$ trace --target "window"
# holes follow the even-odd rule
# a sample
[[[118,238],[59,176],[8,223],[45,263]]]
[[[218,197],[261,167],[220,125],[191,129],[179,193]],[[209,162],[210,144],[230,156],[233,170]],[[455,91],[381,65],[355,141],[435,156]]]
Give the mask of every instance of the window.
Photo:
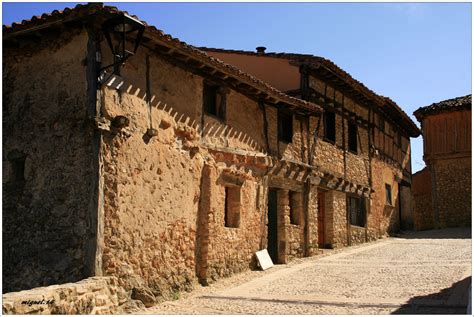
[[[357,125],[354,123],[349,122],[348,125],[348,141],[349,151],[353,152],[353,153],[357,154],[358,150],[357,133]]]
[[[353,196],[348,196],[347,202],[348,206],[347,206],[349,213],[350,220],[350,224],[356,226],[365,227],[366,219],[366,213],[365,200],[366,199]]]
[[[225,216],[224,214],[225,227],[234,228],[240,228],[240,218],[241,198],[241,194],[240,187],[229,186],[225,186]]]
[[[385,185],[386,197],[386,204],[392,206],[392,194],[391,185],[387,184]]]
[[[297,225],[301,225],[302,223],[302,209],[303,211],[302,204],[303,202],[302,197],[302,193],[292,192],[294,191],[289,191],[289,195],[290,215],[290,224]]]
[[[293,132],[293,116],[290,111],[279,110],[278,113],[278,135],[279,141],[285,142],[286,143],[290,143],[292,142]]]
[[[212,85],[205,83],[203,91],[203,101],[204,111],[208,114],[215,116],[223,120],[225,119],[225,106],[226,104],[225,95],[222,90],[219,86]]]
[[[325,111],[324,114],[324,128],[325,140],[329,141],[334,143],[336,140],[336,133],[335,116],[335,112]]]

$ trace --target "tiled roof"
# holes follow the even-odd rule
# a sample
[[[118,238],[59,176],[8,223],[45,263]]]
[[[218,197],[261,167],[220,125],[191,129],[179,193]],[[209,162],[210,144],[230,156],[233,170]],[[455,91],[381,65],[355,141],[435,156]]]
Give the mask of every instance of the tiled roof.
[[[454,98],[431,104],[431,105],[417,109],[414,113],[415,117],[420,121],[427,115],[450,111],[456,111],[468,109],[472,108],[471,94],[465,96]]]
[[[421,133],[416,125],[404,111],[394,101],[387,97],[379,95],[354,78],[348,73],[342,69],[329,59],[313,55],[307,54],[286,53],[282,52],[278,53],[274,52],[266,52],[263,54],[251,51],[236,50],[217,48],[198,47],[202,50],[211,52],[230,53],[255,56],[281,58],[303,62],[306,64],[315,66],[322,65],[334,73],[352,87],[368,97],[377,105],[382,108],[389,106],[394,108],[399,115],[398,122],[401,118],[409,130],[410,130],[413,136],[417,136]]]
[[[307,110],[315,112],[323,112],[322,108],[316,104],[292,97],[282,92],[268,84],[241,70],[234,66],[227,64],[188,44],[167,34],[153,26],[149,26],[146,22],[142,21],[147,27],[144,36],[164,43],[184,53],[189,57],[200,61],[216,69],[232,76],[240,82],[247,84],[265,93],[279,101]],[[26,32],[40,28],[45,28],[53,24],[84,18],[88,15],[99,13],[114,15],[124,13],[130,15],[125,11],[120,11],[115,7],[109,6],[105,6],[101,3],[90,3],[86,5],[79,4],[74,9],[66,8],[61,11],[55,10],[51,13],[33,17],[29,20],[24,20],[20,23],[14,23],[10,26],[3,25],[3,33],[4,39]],[[138,20],[137,16],[129,15]]]

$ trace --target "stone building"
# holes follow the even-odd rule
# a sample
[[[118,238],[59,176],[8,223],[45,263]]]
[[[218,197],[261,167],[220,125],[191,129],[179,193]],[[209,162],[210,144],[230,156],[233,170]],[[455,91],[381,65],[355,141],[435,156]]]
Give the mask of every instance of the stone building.
[[[12,291],[50,284],[72,282],[91,276],[115,276],[126,290],[144,289],[156,296],[167,296],[173,292],[190,289],[198,280],[202,284],[255,266],[254,252],[267,248],[274,262],[286,263],[293,258],[314,255],[323,247],[341,247],[377,239],[393,232],[411,221],[411,187],[410,138],[419,135],[417,127],[394,102],[371,91],[328,60],[317,57],[291,54],[239,53],[240,57],[259,59],[263,72],[252,68],[252,62],[240,63],[194,47],[175,39],[152,26],[143,26],[137,19],[112,7],[90,4],[47,14],[3,28],[3,224],[3,291]],[[132,55],[108,43],[121,38],[107,37],[109,26],[116,32],[127,29],[125,22],[136,25],[136,34],[125,33],[126,44],[139,49]],[[274,63],[273,76],[268,77],[264,71]]]
[[[319,241],[320,246],[339,247],[372,240],[402,228],[409,229],[413,227],[411,180],[410,138],[419,136],[420,131],[403,110],[389,98],[378,95],[353,78],[332,62],[324,58],[310,55],[283,53],[265,53],[265,47],[258,47],[256,52],[200,47],[207,53],[254,75],[284,92],[297,98],[313,102],[324,108],[324,115],[320,117],[301,118],[302,123],[297,123],[303,131],[309,125],[308,134],[313,141],[308,147],[309,158],[304,158],[304,148],[301,159],[318,171],[324,173],[325,177],[317,180],[319,200],[324,203],[323,207],[318,209]],[[370,201],[365,201],[365,188],[372,192]]]
[[[413,113],[421,124],[424,142],[424,160],[427,167],[413,175],[414,212],[415,228],[419,230],[450,227],[471,227],[471,221],[471,110],[472,104],[471,95],[468,95],[439,102],[420,108]]]

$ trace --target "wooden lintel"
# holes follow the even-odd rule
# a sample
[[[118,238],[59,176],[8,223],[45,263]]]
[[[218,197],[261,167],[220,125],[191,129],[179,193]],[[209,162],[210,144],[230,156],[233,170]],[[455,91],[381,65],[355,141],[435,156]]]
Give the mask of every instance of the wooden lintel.
[[[302,182],[296,181],[291,179],[287,179],[280,177],[271,177],[269,180],[269,187],[277,188],[285,190],[288,190],[296,192],[303,192],[303,186]]]
[[[227,174],[226,173],[222,173],[219,180],[220,180],[221,183],[227,186],[231,186],[240,187],[243,185],[244,181],[244,179],[242,179],[236,176]]]

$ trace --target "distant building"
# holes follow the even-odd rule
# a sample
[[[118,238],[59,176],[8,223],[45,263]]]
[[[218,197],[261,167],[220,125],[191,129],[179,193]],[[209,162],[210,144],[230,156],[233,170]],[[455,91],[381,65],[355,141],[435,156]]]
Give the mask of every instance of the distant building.
[[[424,159],[426,166],[423,170],[413,175],[413,185],[415,221],[415,228],[419,230],[449,227],[471,227],[471,221],[471,98],[471,94],[433,104],[429,106],[420,108],[413,113],[421,124],[424,143]]]

